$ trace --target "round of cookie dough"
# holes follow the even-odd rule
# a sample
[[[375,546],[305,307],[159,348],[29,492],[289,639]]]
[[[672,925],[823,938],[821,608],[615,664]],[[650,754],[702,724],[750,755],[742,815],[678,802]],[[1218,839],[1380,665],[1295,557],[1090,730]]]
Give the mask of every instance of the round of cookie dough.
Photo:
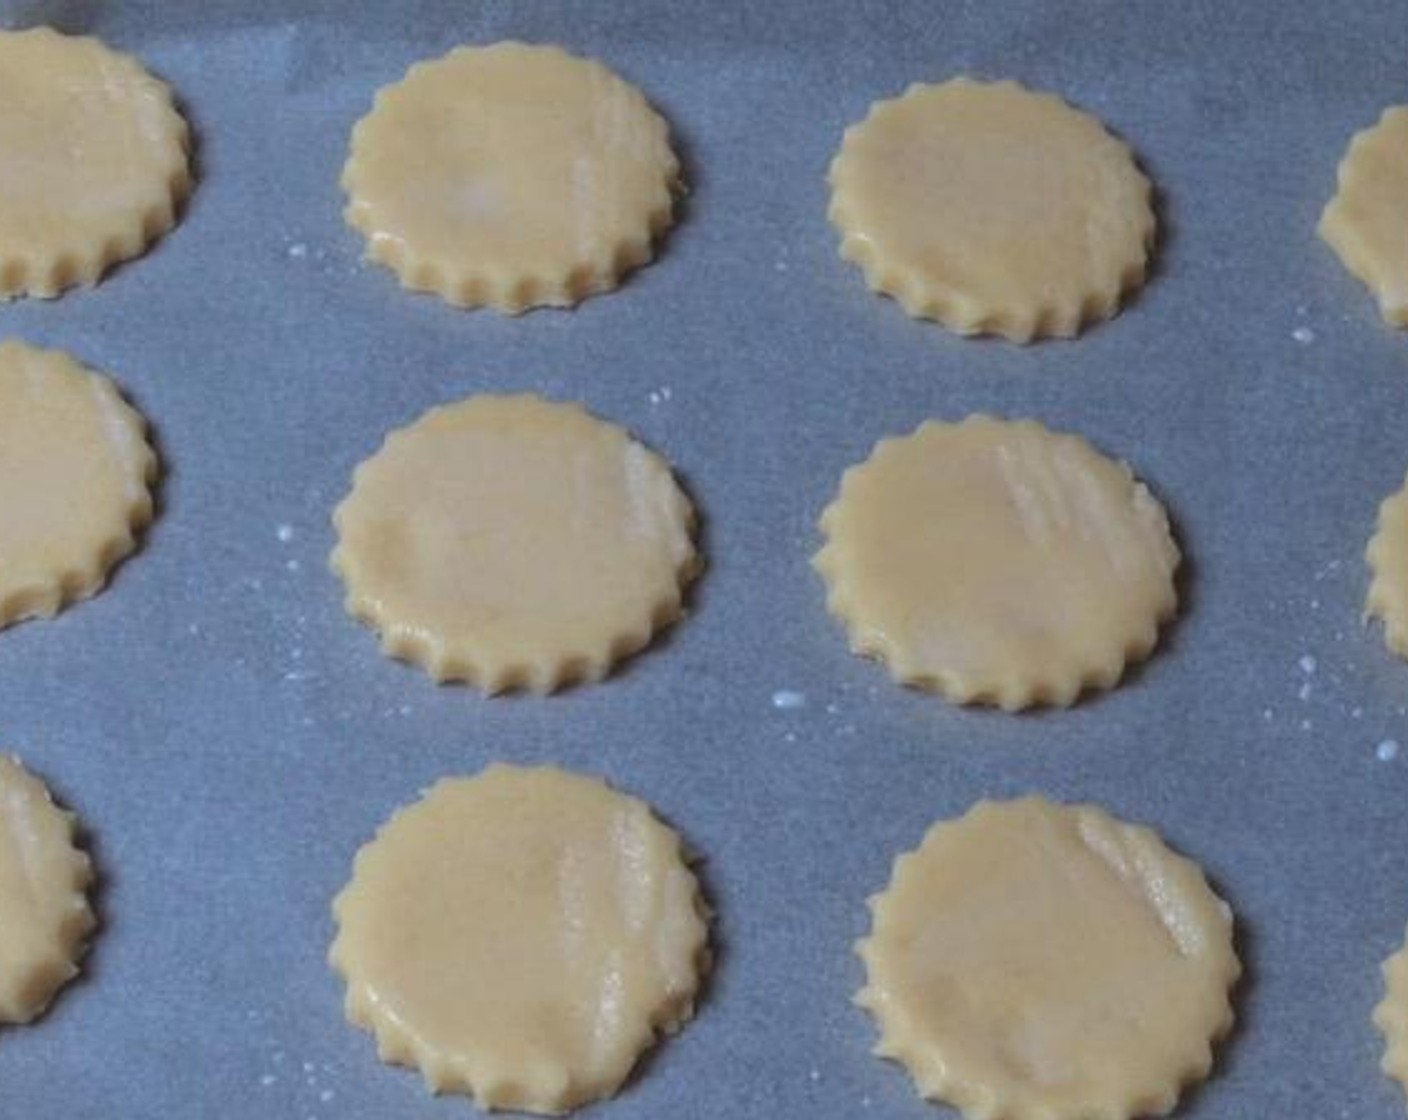
[[[1383,501],[1380,506],[1377,528],[1368,545],[1366,555],[1372,575],[1365,606],[1366,616],[1379,619],[1383,624],[1385,641],[1389,648],[1401,657],[1408,658],[1408,479],[1404,487]]]
[[[904,1065],[924,1097],[950,1103],[972,1118],[1022,1120],[1113,1120],[1165,1113],[1173,1107],[1183,1086],[1208,1076],[1213,1044],[1231,1028],[1230,990],[1240,972],[1229,909],[1211,890],[1197,865],[1171,852],[1151,830],[1121,822],[1095,806],[1064,806],[1031,797],[1009,802],[981,802],[962,817],[933,826],[918,849],[898,857],[888,889],[871,900],[873,930],[857,947],[868,977],[856,1000],[871,1012],[881,1032],[877,1053]]]
[[[615,425],[593,417],[581,405],[553,402],[531,395],[480,396],[437,408],[389,436],[381,450],[356,470],[352,491],[333,515],[339,538],[331,563],[346,583],[348,611],[377,629],[387,654],[420,664],[436,681],[467,680],[491,694],[515,687],[545,693],[569,683],[600,680],[616,661],[646,646],[655,630],[680,616],[684,586],[697,571],[692,507],[665,461]]]
[[[167,86],[150,75],[137,61],[87,37],[67,37],[45,27],[20,32],[0,31],[0,209],[0,298],[24,295],[50,298],[69,288],[96,283],[112,264],[139,256],[152,241],[173,227],[179,203],[189,191],[188,131]]]
[[[483,1108],[556,1114],[614,1094],[658,1034],[672,1033],[689,1019],[708,956],[705,908],[676,833],[656,819],[647,805],[592,778],[552,768],[520,768],[496,763],[475,777],[443,779],[418,802],[399,811],[357,855],[351,881],[333,903],[338,929],[329,960],[347,981],[346,1010],[351,1022],[374,1032],[382,1059],[418,1068],[432,1090],[466,1092]]]
[[[667,124],[636,89],[598,62],[573,56],[556,47],[503,42],[486,47],[459,47],[438,60],[415,64],[400,82],[378,92],[373,110],[355,126],[342,181],[349,200],[344,216],[366,236],[369,258],[392,268],[405,288],[432,292],[454,305],[518,313],[537,306],[571,306],[592,294],[614,289],[626,271],[651,260],[653,239],[669,227],[681,169],[669,143]]]
[[[831,168],[831,220],[842,236],[841,256],[860,266],[871,289],[894,297],[911,316],[933,319],[962,334],[989,334],[1024,343],[1039,337],[1076,335],[1085,323],[1114,316],[1124,293],[1142,284],[1155,228],[1150,185],[1127,148],[1096,119],[1050,94],[1035,93],[1011,81],[983,82],[960,78],[937,84],[913,84],[901,97],[876,103],[865,120],[849,128]]]
[[[54,806],[47,788],[12,756],[0,754],[0,1023],[28,1023],[44,1011],[60,988],[75,976],[85,940],[95,923],[86,895],[92,877],[89,859],[74,843],[75,816]]]
[[[1128,662],[1146,657],[1156,643],[1159,625],[1176,610],[1175,572],[1180,560],[1164,509],[1123,463],[1107,459],[1079,437],[1050,431],[1034,421],[1005,421],[975,414],[958,423],[928,421],[908,437],[881,440],[868,461],[845,472],[838,496],[820,520],[827,541],[813,562],[828,586],[828,606],[845,624],[855,652],[882,660],[898,681],[935,691],[958,703],[992,704],[1011,711],[1042,704],[1069,706],[1084,689],[1115,686]]]
[[[1384,320],[1393,326],[1408,327],[1408,201],[1408,105],[1388,108],[1376,125],[1355,135],[1338,170],[1338,191],[1324,210],[1318,229],[1322,238],[1332,247],[1345,267],[1372,290]]]
[[[1381,1063],[1382,1071],[1408,1089],[1408,945],[1404,945],[1381,965],[1385,991],[1383,998],[1373,1011],[1373,1021],[1384,1037],[1385,1048]]]
[[[24,619],[53,616],[68,602],[89,597],[101,589],[111,567],[135,548],[135,534],[152,519],[151,483],[156,476],[157,458],[145,438],[145,422],[106,377],[83,368],[68,355],[11,340],[0,343],[0,628]]]

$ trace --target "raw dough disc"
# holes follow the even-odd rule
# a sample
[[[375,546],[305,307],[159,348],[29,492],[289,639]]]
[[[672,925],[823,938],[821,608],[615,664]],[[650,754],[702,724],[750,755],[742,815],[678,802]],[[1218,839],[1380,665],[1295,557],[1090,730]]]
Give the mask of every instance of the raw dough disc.
[[[1349,271],[1365,283],[1375,295],[1384,320],[1393,325],[1408,328],[1408,105],[1386,109],[1378,124],[1355,135],[1338,170],[1338,190],[1321,217],[1319,232]]]
[[[1366,601],[1366,614],[1383,621],[1385,638],[1388,648],[1408,659],[1408,480],[1403,488],[1382,502],[1380,507],[1377,530],[1368,545],[1366,556],[1372,571],[1372,577]]]
[[[101,588],[111,567],[135,548],[134,533],[149,522],[153,513],[149,485],[156,475],[156,457],[144,438],[145,422],[121,397],[109,379],[83,368],[65,354],[9,341],[0,344],[0,628],[25,618],[53,616],[65,603],[91,596]]]
[[[867,984],[856,999],[874,1015],[882,1035],[876,1052],[904,1064],[924,1097],[948,1101],[972,1118],[1025,1120],[1111,1120],[1164,1113],[1173,1107],[1182,1086],[1208,1075],[1212,1045],[1233,1022],[1227,993],[1241,971],[1233,946],[1231,915],[1194,863],[1169,851],[1153,831],[1121,822],[1094,806],[1058,806],[1037,797],[1003,803],[981,802],[962,818],[933,826],[918,849],[898,858],[888,890],[871,900],[874,927],[857,948],[867,968]]]
[[[707,927],[696,880],[682,859],[680,840],[642,801],[610,790],[602,781],[551,768],[525,769],[495,764],[476,777],[441,780],[420,802],[399,811],[356,857],[352,880],[333,905],[339,928],[329,959],[348,982],[346,1008],[351,1021],[374,1032],[382,1059],[419,1068],[432,1091],[465,1091],[482,1107],[555,1114],[614,1094],[658,1033],[672,1033],[690,1017],[707,954]]]
[[[1040,336],[1075,336],[1085,322],[1112,317],[1124,293],[1142,284],[1155,227],[1150,185],[1127,148],[1094,119],[1052,95],[1034,93],[1013,82],[982,83],[960,78],[937,85],[915,84],[900,98],[875,103],[867,119],[849,128],[830,170],[832,222],[842,234],[841,257],[860,265],[871,289],[895,297],[911,316],[936,319],[961,334],[987,333],[1024,343]]]
[[[76,963],[95,921],[85,894],[92,878],[89,858],[74,846],[74,816],[55,807],[43,783],[26,771],[15,757],[0,754],[0,1023],[27,1023],[44,1011],[57,991],[77,973]]]
[[[828,583],[828,607],[846,623],[854,651],[883,660],[899,682],[932,689],[959,703],[989,703],[1011,710],[1038,704],[1070,705],[1085,687],[1113,687],[1128,661],[1145,658],[1156,642],[1158,626],[1176,609],[1174,574],[1180,558],[1162,506],[1124,465],[1105,458],[1079,437],[1054,433],[1032,421],[1007,422],[976,414],[957,424],[928,421],[909,437],[881,440],[868,462],[845,472],[839,495],[820,520],[828,541],[813,562]]]
[[[333,515],[340,539],[331,563],[347,584],[347,610],[378,629],[386,653],[421,664],[436,680],[467,680],[492,693],[518,686],[545,693],[572,681],[601,679],[615,661],[647,645],[655,629],[680,616],[683,587],[698,564],[691,538],[693,511],[664,460],[630,438],[622,428],[595,418],[578,405],[549,402],[534,396],[484,396],[433,409],[407,428],[391,433],[381,451],[357,469],[351,494]]]
[[[1372,1019],[1385,1038],[1385,1051],[1381,1061],[1381,1067],[1384,1073],[1398,1081],[1403,1086],[1408,1087],[1408,945],[1386,959],[1382,967],[1385,989],[1384,997],[1374,1010]]]
[[[355,128],[342,183],[349,197],[346,219],[367,237],[369,258],[393,268],[405,288],[434,292],[452,304],[517,313],[536,306],[571,306],[591,294],[616,288],[622,273],[651,259],[653,238],[670,226],[680,167],[669,143],[667,125],[637,90],[597,62],[572,56],[557,48],[506,42],[486,47],[460,47],[439,60],[414,65],[401,82],[378,92],[373,110]]]
[[[96,283],[111,264],[136,257],[175,223],[177,205],[189,190],[188,131],[166,85],[152,77],[136,61],[91,38],[70,38],[43,27],[21,32],[0,32],[0,213],[0,298],[21,295],[52,297],[73,286]]]

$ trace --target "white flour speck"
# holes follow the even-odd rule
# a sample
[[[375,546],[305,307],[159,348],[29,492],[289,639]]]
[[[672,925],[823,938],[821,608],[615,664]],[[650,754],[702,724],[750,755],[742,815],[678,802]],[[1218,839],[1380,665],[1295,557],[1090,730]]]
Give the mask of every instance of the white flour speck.
[[[1390,739],[1386,739],[1378,744],[1375,752],[1378,759],[1383,762],[1387,762],[1392,760],[1397,757],[1400,749],[1400,745],[1397,741]]]
[[[1362,718],[1363,714],[1363,709],[1359,707],[1355,707],[1351,713],[1352,718],[1357,720]]]
[[[810,1080],[814,1082],[819,1082],[821,1078],[821,1073],[819,1068],[812,1068],[809,1073]]]
[[[784,689],[774,692],[772,696],[772,704],[775,709],[782,710],[796,710],[806,707],[806,698],[804,694],[796,691]]]
[[[1311,730],[1313,726],[1312,721],[1308,719],[1303,719],[1300,723],[1300,729],[1307,732]]]
[[[1263,710],[1262,716],[1265,721],[1271,721],[1273,717],[1273,712],[1271,708],[1267,708]]]
[[[672,396],[672,389],[667,386],[663,386],[648,393],[648,399],[651,404],[657,406],[663,403],[669,402]]]
[[[285,565],[286,569],[291,573],[300,571],[301,563],[296,559],[289,559]]]
[[[282,524],[277,527],[276,534],[278,540],[283,543],[288,543],[293,539],[294,531],[291,525],[286,524]]]
[[[1312,690],[1312,686],[1310,682],[1306,680],[1301,686],[1298,692],[1298,697],[1301,702],[1305,702],[1309,700]]]
[[[259,1081],[260,1085],[267,1088],[275,1084],[277,1078],[272,1074],[265,1074],[260,1077]]]
[[[1317,662],[1315,657],[1309,654],[1305,654],[1298,660],[1298,665],[1302,672],[1308,675],[1315,673],[1317,666]]]
[[[298,242],[289,245],[287,249],[287,254],[290,259],[304,259],[308,254],[308,246],[304,243]]]
[[[324,1089],[319,1094],[319,1100],[323,1103],[331,1102],[334,1098],[334,1091],[330,1089]]]
[[[1316,336],[1314,331],[1308,327],[1301,326],[1294,329],[1291,333],[1291,337],[1298,343],[1302,345],[1307,345],[1315,341]]]

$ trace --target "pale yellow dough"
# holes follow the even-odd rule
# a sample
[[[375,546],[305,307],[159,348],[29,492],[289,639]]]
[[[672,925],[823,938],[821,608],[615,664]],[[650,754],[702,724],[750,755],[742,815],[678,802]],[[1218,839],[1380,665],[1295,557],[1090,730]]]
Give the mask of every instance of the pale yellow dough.
[[[463,1091],[483,1107],[556,1114],[614,1094],[657,1034],[674,1032],[689,1017],[707,958],[707,927],[697,882],[683,860],[679,836],[653,816],[648,806],[593,779],[550,768],[526,769],[495,764],[474,778],[443,779],[420,802],[399,811],[357,855],[351,882],[333,904],[339,928],[329,959],[347,981],[346,1012],[353,1023],[374,1031],[382,1059],[418,1068],[433,1091]]]
[[[69,287],[96,283],[110,265],[141,255],[149,243],[174,226],[177,206],[190,187],[186,124],[173,105],[170,90],[132,59],[91,38],[72,38],[41,28],[20,32],[0,32],[0,298],[21,295],[53,297]]]
[[[1036,797],[1003,803],[981,802],[960,819],[934,825],[919,848],[898,858],[887,891],[872,899],[872,934],[856,946],[867,967],[867,983],[856,999],[873,1014],[882,1033],[876,1052],[904,1064],[923,1096],[952,1103],[973,1120],[1119,1120],[1170,1111],[1184,1085],[1208,1075],[1212,1045],[1233,1023],[1228,994],[1241,969],[1233,947],[1231,914],[1194,863],[1169,851],[1153,831],[1121,822],[1094,806],[1058,806]]]
[[[406,288],[434,292],[452,304],[517,313],[536,306],[571,306],[589,295],[617,287],[622,273],[651,259],[653,239],[670,225],[680,166],[670,147],[667,125],[637,90],[597,62],[574,57],[557,48],[506,42],[484,47],[460,47],[439,60],[414,65],[402,81],[378,92],[373,110],[355,127],[342,182],[349,198],[345,218],[366,236],[369,258],[392,268]]]
[[[95,921],[85,894],[92,878],[89,859],[74,846],[74,816],[55,807],[44,785],[11,756],[0,754],[0,1023],[27,1023],[43,1012],[59,989],[77,973],[76,963]]]
[[[144,438],[145,424],[107,378],[85,369],[65,354],[10,341],[0,343],[0,628],[25,618],[53,616],[66,603],[91,596],[101,588],[111,567],[135,548],[134,533],[151,520],[152,504],[149,486],[156,473],[156,457]]]
[[[1384,1037],[1385,1049],[1381,1062],[1382,1072],[1398,1081],[1403,1087],[1408,1087],[1408,945],[1386,959],[1382,967],[1385,990],[1384,999],[1374,1008],[1373,1021]]]
[[[654,631],[681,615],[683,585],[696,573],[692,509],[664,460],[632,439],[624,429],[593,417],[579,405],[549,402],[535,396],[485,396],[433,409],[407,428],[391,433],[380,452],[357,468],[352,491],[333,516],[340,537],[331,562],[346,584],[348,611],[378,629],[387,654],[419,663],[437,680],[467,680],[492,693],[515,687],[546,693],[574,681],[601,679],[615,661],[647,645]]]
[[[1366,615],[1382,620],[1386,643],[1392,651],[1408,659],[1408,479],[1403,488],[1382,502],[1380,507],[1377,530],[1369,542],[1366,557],[1371,568],[1372,576],[1366,602]]]
[[[1386,109],[1378,124],[1355,135],[1338,170],[1338,191],[1321,216],[1319,234],[1332,247],[1346,268],[1372,289],[1384,319],[1394,326],[1408,327],[1408,105]]]
[[[958,424],[928,421],[910,436],[881,440],[868,461],[845,472],[838,496],[820,519],[827,542],[813,561],[828,585],[828,606],[846,625],[854,651],[883,660],[897,680],[939,692],[955,702],[994,704],[1010,711],[1038,704],[1069,705],[1087,687],[1109,688],[1117,683],[1127,662],[1146,657],[1156,643],[1158,626],[1176,610],[1174,574],[1180,559],[1162,506],[1123,464],[1107,459],[1079,437],[1051,432],[1033,421],[1011,422],[975,415]]]
[[[860,266],[871,289],[893,296],[911,316],[934,319],[962,334],[995,334],[1020,343],[1044,336],[1075,336],[1086,322],[1114,315],[1125,292],[1142,284],[1155,227],[1150,185],[1128,150],[1096,120],[1053,95],[1034,93],[1011,81],[984,83],[961,78],[936,85],[914,84],[902,97],[876,103],[865,120],[849,128],[830,170],[831,219],[842,235],[841,255]]]

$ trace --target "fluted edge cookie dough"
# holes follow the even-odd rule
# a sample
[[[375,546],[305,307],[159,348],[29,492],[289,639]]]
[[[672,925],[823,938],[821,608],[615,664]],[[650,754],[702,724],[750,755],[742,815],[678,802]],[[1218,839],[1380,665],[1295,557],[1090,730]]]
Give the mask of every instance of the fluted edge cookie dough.
[[[413,65],[403,80],[378,92],[372,112],[356,124],[342,182],[348,197],[345,219],[366,237],[368,258],[391,268],[407,289],[432,292],[451,304],[466,307],[488,306],[511,315],[543,306],[565,307],[618,286],[622,274],[651,260],[654,240],[669,227],[681,172],[664,121],[637,89],[596,61],[575,57],[556,47],[506,42],[457,48],[442,58]]]
[[[708,961],[707,912],[676,833],[658,820],[645,803],[609,788],[603,781],[553,768],[522,768],[495,764],[473,778],[442,779],[421,801],[399,811],[357,855],[351,881],[333,904],[339,929],[329,959],[346,980],[348,1019],[374,1033],[382,1059],[418,1068],[431,1090],[467,1092],[480,1107],[556,1114],[615,1094],[647,1047],[688,1020]]]
[[[881,1033],[876,1052],[905,1066],[922,1096],[951,1103],[972,1120],[1118,1120],[1170,1111],[1184,1086],[1210,1073],[1213,1043],[1228,1033],[1233,1020],[1228,992],[1240,974],[1229,908],[1211,891],[1198,865],[1170,851],[1152,830],[1120,821],[1093,805],[1065,806],[1032,797],[1008,802],[980,802],[963,816],[931,827],[919,848],[897,858],[889,887],[871,901],[872,931],[857,947],[868,977],[856,1000],[873,1015]]]

